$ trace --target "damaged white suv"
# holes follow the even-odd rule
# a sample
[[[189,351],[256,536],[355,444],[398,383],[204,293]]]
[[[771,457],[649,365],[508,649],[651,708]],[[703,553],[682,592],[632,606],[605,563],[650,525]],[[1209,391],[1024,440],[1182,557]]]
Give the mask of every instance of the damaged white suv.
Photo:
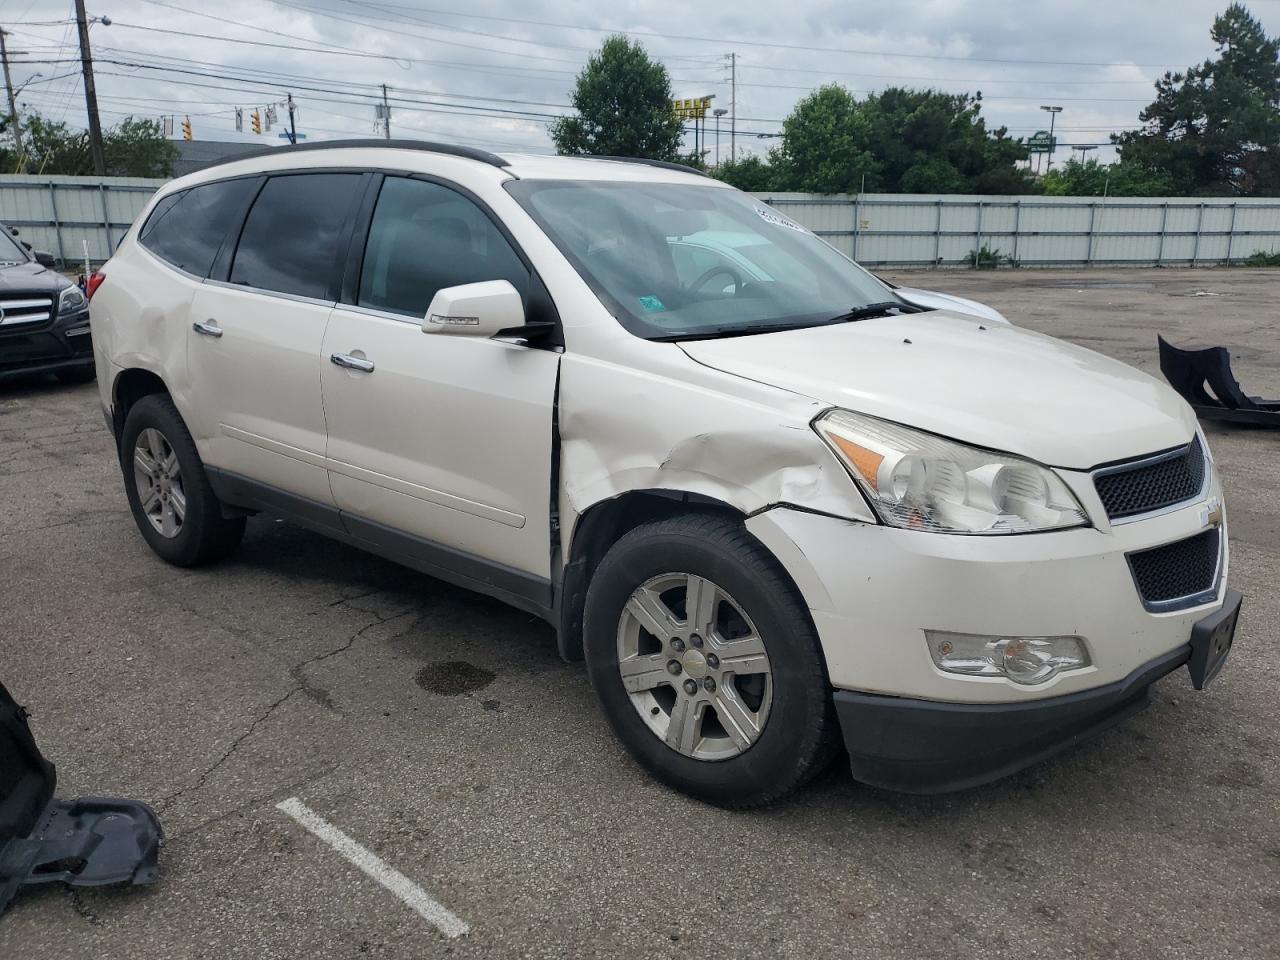
[[[273,150],[183,177],[162,188],[89,289],[102,406],[118,441],[126,493],[142,536],[168,562],[191,566],[224,557],[239,543],[247,514],[262,510],[543,616],[557,628],[562,656],[585,661],[604,713],[624,745],[657,777],[704,800],[737,807],[763,803],[795,790],[844,745],[857,780],[909,791],[947,790],[995,779],[1138,710],[1152,682],[1186,664],[1197,688],[1218,672],[1231,642],[1240,597],[1226,588],[1227,542],[1219,482],[1190,408],[1162,383],[1104,356],[1000,322],[909,302],[811,233],[748,195],[679,167],[612,160],[508,156],[424,143],[370,141]]]

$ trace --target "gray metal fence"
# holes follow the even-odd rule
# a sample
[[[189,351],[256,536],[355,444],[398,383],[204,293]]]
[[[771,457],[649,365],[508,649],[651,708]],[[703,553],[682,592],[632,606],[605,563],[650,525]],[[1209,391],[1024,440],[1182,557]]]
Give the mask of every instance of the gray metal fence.
[[[1239,263],[1254,253],[1280,251],[1280,199],[1119,198],[943,195],[820,195],[797,193],[763,193],[755,195],[867,266],[960,266],[969,263],[972,252],[987,247],[1007,262],[1025,266],[1152,265],[1191,266]]]
[[[973,252],[986,247],[1015,264],[1031,266],[1130,265],[1211,265],[1240,262],[1255,252],[1280,251],[1280,199],[1117,198],[941,195],[821,195],[798,193],[755,194],[867,266],[963,266]],[[163,179],[12,175],[0,177],[0,220],[19,229],[23,240],[73,266],[83,261],[86,250],[93,264],[104,262]]]
[[[47,250],[69,267],[82,263],[87,252],[92,264],[99,264],[108,258],[121,237],[158,187],[167,181],[141,178],[12,175],[0,177],[0,221],[18,229],[20,238],[38,250]]]

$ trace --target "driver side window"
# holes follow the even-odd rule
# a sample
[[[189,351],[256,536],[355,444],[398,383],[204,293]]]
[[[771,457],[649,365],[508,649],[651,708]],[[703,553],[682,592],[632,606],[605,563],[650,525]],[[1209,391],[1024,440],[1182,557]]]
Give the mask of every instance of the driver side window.
[[[485,212],[466,196],[441,184],[401,177],[389,177],[383,182],[371,222],[360,277],[357,304],[366,307],[422,318],[438,289],[469,283],[503,279],[510,281],[527,304],[530,277],[527,268]]]

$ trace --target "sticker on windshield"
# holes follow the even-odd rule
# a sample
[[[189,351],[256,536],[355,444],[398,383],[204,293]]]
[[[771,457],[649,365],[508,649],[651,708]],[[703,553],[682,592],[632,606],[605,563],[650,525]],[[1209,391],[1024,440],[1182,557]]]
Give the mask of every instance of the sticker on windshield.
[[[791,220],[774,211],[762,206],[755,206],[754,209],[757,214],[762,219],[768,222],[797,232],[808,233],[807,229]]]
[[[639,301],[643,309],[647,312],[658,312],[665,311],[665,306],[659,298],[651,295],[639,297]]]

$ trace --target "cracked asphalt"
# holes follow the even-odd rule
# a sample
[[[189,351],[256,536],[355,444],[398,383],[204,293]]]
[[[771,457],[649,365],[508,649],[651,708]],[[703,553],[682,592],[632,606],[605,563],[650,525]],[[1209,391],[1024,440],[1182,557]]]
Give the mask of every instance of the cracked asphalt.
[[[1098,739],[995,785],[948,797],[908,798],[857,786],[838,764],[791,802],[741,814],[705,807],[652,783],[609,737],[580,667],[558,661],[551,629],[528,616],[270,518],[251,519],[242,550],[229,562],[196,572],[169,568],[149,552],[133,526],[94,389],[33,380],[0,385],[0,677],[30,709],[38,743],[59,766],[59,795],[118,794],[152,802],[168,832],[155,887],[78,891],[52,886],[23,893],[0,922],[0,958],[553,957],[1280,958],[1280,599],[1280,432],[1208,430],[1226,487],[1233,548],[1231,582],[1247,596],[1233,657],[1210,691],[1195,694],[1182,671],[1157,686],[1152,709]],[[1015,320],[1156,371],[1155,332],[1183,343],[1228,344],[1246,390],[1280,397],[1279,271],[1197,270],[892,274],[892,279],[987,300]],[[451,941],[274,807],[292,795],[400,871],[472,926]]]

